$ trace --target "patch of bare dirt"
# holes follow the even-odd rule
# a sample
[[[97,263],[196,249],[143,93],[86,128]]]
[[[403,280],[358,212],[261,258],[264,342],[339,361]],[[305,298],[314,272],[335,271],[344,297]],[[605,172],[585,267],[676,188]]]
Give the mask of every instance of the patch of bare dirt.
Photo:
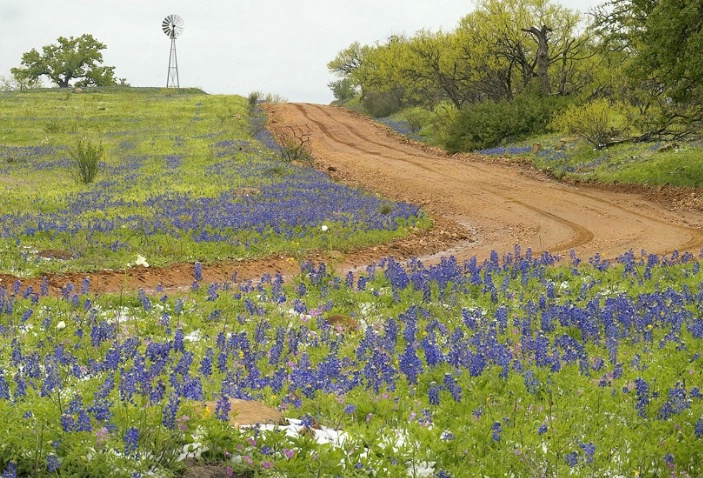
[[[310,143],[317,167],[336,181],[375,192],[391,199],[419,204],[433,219],[433,228],[383,245],[354,252],[324,251],[310,254],[306,259],[324,262],[342,272],[362,267],[389,255],[401,260],[417,256],[426,262],[438,261],[441,256],[453,255],[461,260],[475,256],[485,259],[493,249],[501,254],[514,251],[515,243],[538,252],[567,253],[572,249],[583,258],[597,253],[612,258],[630,250],[660,254],[688,251],[698,253],[703,245],[703,203],[698,189],[620,185],[595,185],[576,182],[559,182],[523,163],[512,160],[467,154],[449,155],[438,149],[411,141],[360,115],[341,108],[309,104],[278,104],[268,107],[271,128],[280,135],[291,128],[310,127]],[[193,264],[177,264],[167,268],[134,267],[129,270],[47,276],[51,291],[56,294],[69,281],[78,286],[86,276],[90,279],[92,290],[101,293],[139,289],[152,290],[160,285],[166,289],[188,288],[194,280]],[[298,259],[284,256],[272,256],[257,260],[233,261],[203,265],[203,277],[206,282],[257,279],[264,273],[291,275],[299,272]],[[20,285],[40,289],[41,279],[23,280]],[[0,275],[0,285],[11,286],[18,278]],[[240,194],[257,194],[254,190],[242,190]]]

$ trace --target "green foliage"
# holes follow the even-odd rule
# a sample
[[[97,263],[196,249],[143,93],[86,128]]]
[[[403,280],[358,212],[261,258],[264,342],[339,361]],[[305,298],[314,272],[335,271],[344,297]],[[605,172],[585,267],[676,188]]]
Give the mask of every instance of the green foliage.
[[[420,108],[410,108],[402,112],[402,116],[406,121],[412,133],[418,133],[424,126],[428,125],[431,121],[431,117],[429,112]]]
[[[585,26],[580,14],[551,1],[533,0],[480,0],[476,9],[461,20],[457,29],[447,32],[418,31],[414,36],[393,35],[368,47],[355,42],[341,52],[328,65],[330,72],[360,88],[367,112],[376,117],[384,117],[406,105],[419,105],[431,110],[442,101],[447,101],[459,108],[466,104],[489,100],[510,99],[537,86],[543,94],[575,95],[592,85],[597,62],[591,61],[595,54],[589,30]],[[346,86],[335,81],[330,87]]]
[[[72,160],[74,168],[74,178],[78,181],[84,184],[88,184],[94,181],[100,169],[100,162],[103,158],[105,152],[102,143],[95,145],[89,140],[79,140],[75,146],[69,150],[69,154]]]
[[[701,0],[684,1],[666,0],[651,2],[636,0],[611,0],[597,11],[596,21],[602,44],[610,56],[619,59],[621,66],[614,66],[613,71],[622,71],[623,77],[618,88],[613,88],[616,98],[627,101],[640,111],[639,126],[641,139],[649,140],[699,135],[703,120],[703,63],[698,53],[703,45],[701,11],[703,4]]]
[[[401,110],[403,106],[403,89],[398,87],[383,91],[365,91],[361,99],[361,103],[365,111],[370,115],[376,118],[380,118],[389,116]]]
[[[35,48],[23,54],[21,63],[24,68],[12,68],[11,72],[18,82],[36,80],[43,76],[47,76],[53,83],[60,87],[69,87],[72,80],[79,80],[73,86],[111,86],[117,83],[114,76],[114,67],[102,66],[103,60],[101,50],[106,49],[106,45],[96,40],[92,35],[85,34],[77,38],[71,37],[67,39],[63,37],[59,37],[56,44],[44,46],[41,55]]]
[[[342,79],[328,83],[328,87],[331,89],[334,96],[335,100],[338,104],[343,104],[356,97],[357,96],[357,92],[355,88],[351,79],[347,78],[342,78]]]
[[[529,95],[519,97],[512,101],[503,100],[498,102],[488,101],[471,105],[464,108],[457,113],[454,121],[449,124],[444,141],[444,145],[450,152],[469,151],[493,147],[502,143],[519,140],[529,135],[543,133],[547,128],[556,109],[563,103],[562,99],[552,97],[548,98]]]
[[[601,149],[609,145],[615,138],[625,136],[629,133],[632,113],[631,109],[624,105],[615,105],[605,99],[597,99],[582,105],[571,104],[554,118],[552,125],[552,129],[568,134],[576,134],[597,148]]]

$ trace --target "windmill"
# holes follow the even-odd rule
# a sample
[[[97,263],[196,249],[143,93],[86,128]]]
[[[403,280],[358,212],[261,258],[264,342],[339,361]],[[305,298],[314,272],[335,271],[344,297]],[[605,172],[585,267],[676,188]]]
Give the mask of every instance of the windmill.
[[[179,80],[177,60],[176,49],[176,39],[182,32],[184,28],[184,22],[182,18],[177,15],[169,15],[162,21],[162,29],[167,36],[171,39],[171,43],[167,84],[167,88],[172,87],[179,88]]]

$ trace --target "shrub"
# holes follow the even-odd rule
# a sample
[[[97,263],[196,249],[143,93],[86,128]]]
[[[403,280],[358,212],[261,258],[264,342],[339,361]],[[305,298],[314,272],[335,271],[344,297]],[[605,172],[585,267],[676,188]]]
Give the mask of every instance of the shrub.
[[[428,112],[419,108],[412,108],[403,112],[403,117],[407,122],[411,132],[413,133],[417,133],[427,124],[431,121],[428,117]]]
[[[104,155],[104,148],[101,143],[97,146],[88,140],[79,140],[76,146],[68,151],[74,166],[75,179],[84,184],[92,183],[99,171],[100,166],[100,162]]]
[[[263,93],[257,91],[253,91],[248,95],[247,104],[249,113],[252,114],[257,108],[260,102],[263,101]]]
[[[335,99],[335,103],[339,104],[343,104],[357,96],[357,91],[351,80],[347,78],[342,79],[328,83],[328,87],[331,89]]]
[[[370,115],[376,118],[380,118],[389,116],[401,110],[402,106],[402,101],[404,93],[402,88],[395,88],[388,91],[370,91],[364,92],[361,101],[364,110]]]
[[[533,96],[519,96],[511,101],[504,100],[498,102],[488,101],[472,104],[459,111],[449,123],[443,139],[447,150],[451,152],[468,151],[490,148],[509,141],[518,141],[529,135],[538,134],[545,132],[553,114],[564,100],[559,98]]]
[[[630,118],[629,109],[620,105],[615,105],[604,99],[597,99],[582,105],[572,104],[556,117],[552,124],[554,129],[569,134],[575,134],[581,137],[598,148],[602,148],[608,145],[617,137],[629,130]]]
[[[305,128],[298,128],[288,127],[291,132],[280,134],[277,140],[280,158],[285,162],[303,161],[313,165],[314,161],[309,143],[311,135],[311,129],[307,124]]]

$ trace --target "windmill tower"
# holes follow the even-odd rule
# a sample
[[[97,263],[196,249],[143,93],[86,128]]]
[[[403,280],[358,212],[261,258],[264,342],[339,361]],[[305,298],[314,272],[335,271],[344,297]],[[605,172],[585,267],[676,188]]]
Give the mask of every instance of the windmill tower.
[[[179,89],[179,80],[177,59],[176,50],[176,39],[182,32],[184,28],[184,22],[182,18],[177,15],[169,15],[162,21],[162,29],[167,36],[171,39],[171,43],[168,74],[167,83],[167,88],[174,87]]]

